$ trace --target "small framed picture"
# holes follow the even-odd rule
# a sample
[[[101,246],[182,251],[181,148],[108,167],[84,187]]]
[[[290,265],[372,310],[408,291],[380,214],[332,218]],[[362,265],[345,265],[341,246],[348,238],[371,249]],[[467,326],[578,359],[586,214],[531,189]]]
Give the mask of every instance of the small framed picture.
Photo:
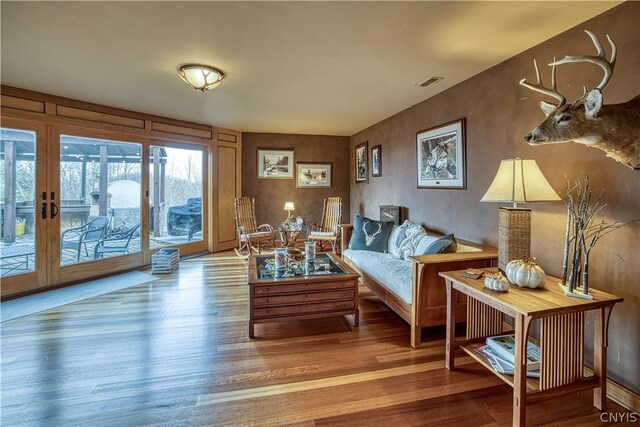
[[[296,187],[301,188],[330,188],[332,185],[332,163],[327,163],[296,162]]]
[[[465,150],[465,118],[417,133],[417,188],[466,189],[465,171],[466,167]]]
[[[368,141],[360,144],[355,147],[355,183],[368,183]]]
[[[282,149],[278,150],[257,148],[257,177],[263,179],[294,179],[294,174],[293,166],[294,164],[294,149]]]
[[[373,177],[382,177],[382,168],[381,149],[381,145],[377,145],[371,148],[371,169]]]

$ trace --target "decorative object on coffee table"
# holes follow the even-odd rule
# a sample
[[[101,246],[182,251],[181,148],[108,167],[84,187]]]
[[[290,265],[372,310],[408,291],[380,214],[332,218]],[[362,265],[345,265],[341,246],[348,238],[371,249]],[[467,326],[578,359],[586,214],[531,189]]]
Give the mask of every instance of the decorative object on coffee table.
[[[373,177],[382,177],[382,166],[381,149],[381,145],[377,145],[371,148],[371,169]]]
[[[363,142],[355,147],[355,183],[368,183],[368,154],[367,152],[368,142]]]
[[[271,149],[265,149],[257,148],[257,177],[263,179],[293,179],[294,167],[294,149],[281,149],[277,150]]]
[[[518,207],[518,203],[525,203],[561,200],[542,174],[535,160],[515,158],[515,159],[502,160],[497,173],[490,187],[482,198],[480,202],[513,202],[513,208],[499,207],[499,255],[498,266],[500,270],[504,271],[508,262],[515,259],[526,259],[530,258],[531,209]]]
[[[596,222],[596,217],[607,205],[600,202],[605,189],[602,189],[594,204],[591,203],[592,190],[588,175],[584,175],[576,180],[573,186],[567,179],[567,192],[561,196],[567,207],[567,221],[563,262],[563,273],[560,285],[567,296],[589,299],[593,298],[589,292],[589,258],[591,250],[602,237],[630,223],[638,221],[638,219],[622,223],[617,223]]]
[[[332,163],[322,163],[296,162],[296,188],[330,188],[332,185]]]
[[[466,165],[465,152],[465,118],[417,133],[417,188],[466,189],[465,173]]]
[[[392,221],[395,225],[399,226],[402,222],[403,218],[402,217],[402,206],[386,205],[382,205],[379,207],[380,211],[380,221]]]
[[[316,254],[316,242],[314,241],[305,241],[305,258],[306,262],[315,262]]]

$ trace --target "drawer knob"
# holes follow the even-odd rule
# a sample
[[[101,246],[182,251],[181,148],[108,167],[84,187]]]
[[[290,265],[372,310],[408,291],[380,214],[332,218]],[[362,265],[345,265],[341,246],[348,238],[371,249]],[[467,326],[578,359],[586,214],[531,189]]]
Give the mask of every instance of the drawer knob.
[[[345,307],[345,304],[342,304],[339,306],[344,307]]]
[[[265,302],[268,303],[269,301],[269,299],[265,299]]]
[[[269,314],[269,310],[266,310],[266,313]]]
[[[268,288],[264,288],[266,289],[264,290],[268,292],[270,288],[266,287]]]

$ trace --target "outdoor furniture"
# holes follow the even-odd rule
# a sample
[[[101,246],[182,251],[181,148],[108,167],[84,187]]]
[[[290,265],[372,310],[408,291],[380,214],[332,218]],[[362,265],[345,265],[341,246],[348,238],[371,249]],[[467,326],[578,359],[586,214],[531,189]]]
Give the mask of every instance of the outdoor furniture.
[[[245,248],[250,256],[252,250],[255,250],[261,254],[262,245],[266,243],[275,246],[275,236],[273,227],[267,224],[257,225],[255,217],[255,199],[248,197],[235,198],[234,206],[235,212],[235,218],[239,242],[238,252],[242,254]]]
[[[128,248],[131,241],[140,227],[140,222],[135,225],[127,230],[112,232],[99,239],[99,240],[94,249],[94,259],[103,258],[104,254],[118,253],[125,254],[130,250]]]
[[[106,216],[98,216],[82,226],[68,229],[63,232],[61,236],[61,249],[72,249],[77,251],[77,260],[79,263],[82,246],[84,246],[86,256],[88,257],[87,243],[97,242],[102,237],[106,230],[109,223],[109,218]]]
[[[29,244],[19,244],[21,245],[0,246],[0,259],[1,263],[0,268],[1,273],[0,276],[5,276],[15,270],[22,270],[29,271],[29,257],[34,255],[34,246]]]
[[[339,245],[339,230],[338,226],[341,221],[342,209],[342,201],[340,197],[330,197],[324,199],[323,213],[322,220],[320,225],[314,224],[310,224],[310,231],[308,236],[309,240],[316,241],[319,251],[323,251],[325,243],[330,243],[334,253]]]
[[[186,204],[177,206],[169,207],[167,225],[169,235],[173,236],[186,235],[188,236],[188,241],[191,241],[193,235],[202,230],[202,197],[197,197],[195,198],[189,198]]]

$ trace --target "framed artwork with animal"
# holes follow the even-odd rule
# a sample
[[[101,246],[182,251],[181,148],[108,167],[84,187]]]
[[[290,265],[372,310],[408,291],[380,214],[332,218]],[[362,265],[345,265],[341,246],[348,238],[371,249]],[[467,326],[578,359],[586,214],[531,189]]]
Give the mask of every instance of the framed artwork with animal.
[[[416,137],[417,163],[417,188],[462,189],[466,189],[465,118],[419,132]]]
[[[617,48],[613,40],[607,35],[607,39],[611,47],[610,59],[606,58],[604,49],[594,33],[584,30],[592,40],[597,52],[597,55],[587,55],[565,56],[563,59],[551,62],[551,88],[545,87],[542,82],[539,69],[535,59],[534,64],[538,84],[532,84],[523,79],[518,83],[527,88],[548,95],[556,100],[555,105],[541,100],[540,105],[546,116],[545,120],[523,138],[532,146],[562,143],[571,141],[604,151],[608,157],[634,170],[640,170],[640,95],[624,103],[604,106],[602,90],[610,81],[616,64]],[[592,63],[602,68],[604,73],[602,80],[596,87],[588,91],[585,86],[583,96],[573,103],[567,104],[565,97],[556,90],[556,66],[571,63],[581,63],[583,62]]]

